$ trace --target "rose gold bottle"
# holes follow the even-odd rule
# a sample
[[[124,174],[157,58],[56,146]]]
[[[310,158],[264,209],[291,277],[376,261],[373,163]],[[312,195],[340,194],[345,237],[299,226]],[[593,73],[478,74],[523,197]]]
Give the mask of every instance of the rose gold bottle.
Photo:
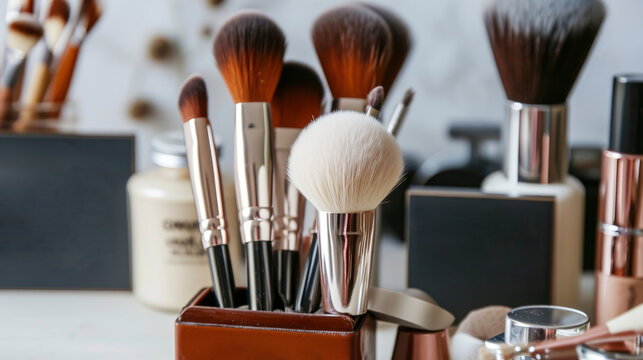
[[[611,131],[609,148],[603,152],[598,215],[596,285],[596,319],[598,324],[602,324],[620,314],[643,302],[643,74],[637,75],[618,75],[614,77],[612,107]]]

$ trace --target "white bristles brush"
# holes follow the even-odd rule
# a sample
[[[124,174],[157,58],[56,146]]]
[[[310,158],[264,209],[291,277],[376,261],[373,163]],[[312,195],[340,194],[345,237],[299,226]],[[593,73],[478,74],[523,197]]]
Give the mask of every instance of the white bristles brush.
[[[395,140],[378,121],[365,114],[351,111],[342,111],[323,115],[303,130],[291,149],[288,174],[291,181],[317,209],[318,235],[322,284],[323,307],[326,312],[359,315],[366,312],[368,292],[372,261],[375,225],[375,210],[380,203],[399,182],[403,171],[403,161],[402,154]]]

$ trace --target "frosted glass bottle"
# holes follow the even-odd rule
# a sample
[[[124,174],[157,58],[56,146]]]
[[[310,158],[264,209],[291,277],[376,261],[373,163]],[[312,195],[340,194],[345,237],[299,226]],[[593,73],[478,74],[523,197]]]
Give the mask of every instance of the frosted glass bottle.
[[[504,170],[490,174],[482,183],[482,192],[512,195],[527,195],[550,196],[555,197],[552,266],[552,304],[577,308],[579,304],[579,292],[582,267],[585,191],[579,180],[567,174],[566,119],[566,108],[565,104],[555,105],[531,105],[513,102],[509,106],[509,124],[506,135],[507,148],[505,156]]]

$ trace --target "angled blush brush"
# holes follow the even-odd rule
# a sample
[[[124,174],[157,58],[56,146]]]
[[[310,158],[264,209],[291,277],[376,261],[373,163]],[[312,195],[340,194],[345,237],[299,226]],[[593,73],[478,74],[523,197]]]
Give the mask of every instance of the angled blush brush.
[[[224,203],[223,189],[214,137],[207,114],[207,91],[203,79],[196,74],[187,79],[181,90],[179,98],[179,107],[183,121],[183,127],[190,177],[202,239],[202,243],[208,257],[213,287],[213,293],[219,307],[226,308],[234,308],[234,296],[235,286],[230,255],[228,245],[229,241]]]
[[[7,33],[7,37],[2,76],[0,79],[0,128],[6,127],[10,119],[14,119],[14,112],[12,108],[15,88],[24,63],[28,54],[40,39],[43,33],[43,28],[33,15],[25,14],[20,14],[9,23]]]
[[[375,226],[375,210],[380,203],[399,182],[403,169],[402,153],[395,140],[378,121],[365,114],[351,111],[338,111],[320,117],[303,130],[291,150],[288,172],[289,178],[295,185],[318,210],[317,216],[323,307],[326,312],[359,315],[366,313],[373,251]]]
[[[285,38],[280,28],[271,20],[263,14],[252,11],[245,11],[234,16],[223,24],[214,40],[214,58],[235,104],[234,149],[234,171],[241,236],[245,245],[248,277],[249,305],[252,310],[272,310],[275,306],[275,292],[272,262],[272,225],[273,141],[270,104],[277,86],[283,65],[283,57],[285,50]]]
[[[280,79],[271,103],[272,115],[272,122],[274,130],[275,165],[273,204],[273,235],[274,263],[277,286],[277,292],[283,304],[287,307],[292,307],[295,300],[297,288],[299,263],[299,245],[301,240],[306,201],[304,197],[286,178],[288,159],[291,147],[302,129],[321,114],[323,105],[324,89],[320,79],[313,69],[306,65],[294,62],[286,62],[283,67]]]
[[[374,11],[366,7],[355,4],[337,7],[327,11],[317,18],[312,28],[312,37],[314,46],[333,98],[331,106],[332,110],[351,110],[365,112],[367,94],[375,87],[382,84],[386,72],[391,58],[392,44],[391,30],[383,18]]]

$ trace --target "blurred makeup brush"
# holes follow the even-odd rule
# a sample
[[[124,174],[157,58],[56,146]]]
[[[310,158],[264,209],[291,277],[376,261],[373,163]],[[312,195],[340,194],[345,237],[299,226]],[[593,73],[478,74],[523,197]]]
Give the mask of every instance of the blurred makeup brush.
[[[69,18],[70,12],[69,5],[66,0],[52,0],[48,13],[43,23],[44,35],[46,47],[41,59],[35,64],[35,68],[32,70],[23,99],[23,110],[19,122],[15,123],[13,128],[21,128],[27,126],[30,121],[34,118],[35,112],[34,108],[42,100],[51,74],[50,71],[54,48],[62,33]]]
[[[35,13],[36,7],[35,0],[8,0],[6,8],[6,20],[8,24],[12,20],[18,15],[22,13],[37,15]]]
[[[66,98],[72,79],[81,46],[88,35],[94,27],[101,15],[102,11],[98,0],[91,0],[89,1],[83,1],[83,7],[80,21],[75,27],[72,35],[67,44],[66,48],[55,66],[52,78],[46,91],[44,99],[45,102],[55,104],[63,104]],[[52,117],[57,117],[60,112],[60,108],[52,113]]]
[[[272,119],[274,130],[275,166],[273,202],[273,239],[275,268],[278,294],[286,307],[291,307],[295,299],[299,265],[299,245],[301,241],[303,222],[305,214],[306,200],[286,178],[288,159],[292,145],[302,129],[321,114],[323,105],[324,89],[320,79],[314,71],[306,65],[294,62],[286,62],[283,67],[279,81],[271,103]]]
[[[222,25],[214,41],[214,58],[235,104],[234,150],[235,178],[241,237],[245,245],[247,258],[249,305],[252,310],[273,310],[275,303],[275,296],[272,271],[272,218],[273,144],[270,105],[283,65],[283,55],[285,51],[285,38],[279,27],[265,15],[252,11],[245,11],[234,16]]]
[[[407,25],[401,18],[391,11],[385,8],[373,4],[363,3],[358,3],[368,8],[379,14],[386,22],[391,30],[392,38],[392,45],[391,58],[383,79],[382,84],[384,88],[385,95],[389,93],[391,88],[406,60],[412,45],[412,39]]]
[[[576,336],[547,341],[527,346],[518,346],[504,345],[499,349],[480,349],[479,356],[481,360],[491,359],[496,359],[498,354],[502,354],[504,358],[513,358],[513,356],[524,355],[539,354],[569,348],[581,344],[608,337],[620,335],[626,335],[636,333],[643,333],[643,304],[641,304],[601,325],[596,326],[584,333]]]
[[[382,83],[390,61],[392,49],[392,35],[388,25],[380,15],[366,7],[357,5],[347,5],[334,8],[324,13],[315,21],[312,31],[312,39],[320,62],[334,100],[331,106],[332,110],[351,110],[363,112],[366,106],[366,97],[371,90]]]
[[[375,220],[375,209],[400,180],[403,169],[402,154],[395,140],[378,121],[365,114],[351,111],[340,111],[321,116],[302,131],[291,150],[288,174],[291,181],[317,209],[318,235],[321,269],[322,301],[325,312],[358,315],[366,313],[374,242]]]
[[[0,82],[0,127],[11,118],[13,118],[12,104],[13,94],[20,71],[28,54],[42,36],[43,32],[43,28],[33,15],[25,14],[21,14],[9,23],[7,31],[6,45],[3,70]]]
[[[234,298],[235,285],[228,245],[229,240],[225,212],[223,188],[220,173],[216,148],[213,134],[207,114],[208,103],[206,86],[202,78],[197,75],[193,75],[184,82],[179,98],[179,107],[183,121],[183,128],[191,182],[202,238],[202,244],[208,255],[214,294],[218,306],[224,308],[234,308]]]
[[[380,111],[385,97],[384,88],[381,86],[377,86],[370,91],[367,97],[367,105],[365,111],[366,114],[374,118],[379,121],[381,121],[380,115],[381,111]]]
[[[387,131],[393,135],[393,136],[397,136],[400,128],[403,123],[406,116],[407,111],[414,97],[414,93],[413,89],[409,88],[404,95],[401,103],[397,104],[395,108],[387,125]]]

